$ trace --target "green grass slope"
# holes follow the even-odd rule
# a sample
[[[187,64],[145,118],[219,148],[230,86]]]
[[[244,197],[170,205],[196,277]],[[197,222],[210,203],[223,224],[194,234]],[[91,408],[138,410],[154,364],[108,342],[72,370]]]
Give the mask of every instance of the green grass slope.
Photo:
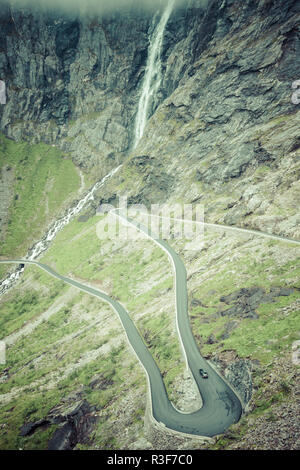
[[[57,148],[44,144],[31,145],[27,143],[17,143],[0,135],[0,169],[11,173],[11,184],[9,189],[12,194],[9,210],[5,217],[5,221],[0,242],[0,256],[9,258],[24,255],[30,246],[42,236],[48,224],[58,216],[64,208],[68,206],[75,197],[80,186],[80,177],[74,164]],[[1,267],[0,274],[3,274],[5,268]]]

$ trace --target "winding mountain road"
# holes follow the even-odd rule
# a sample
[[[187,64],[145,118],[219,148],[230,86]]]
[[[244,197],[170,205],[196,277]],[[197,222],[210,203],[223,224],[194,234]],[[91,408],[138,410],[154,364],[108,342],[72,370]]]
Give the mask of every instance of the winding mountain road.
[[[34,260],[1,260],[0,263],[33,264],[44,270],[49,274],[81,290],[97,297],[111,305],[118,315],[123,326],[129,342],[146,372],[150,391],[152,414],[156,421],[162,423],[169,429],[182,433],[194,435],[211,437],[222,433],[232,424],[238,421],[242,413],[242,406],[238,397],[228,385],[215,371],[201,355],[194,339],[190,326],[188,312],[187,279],[184,264],[175,251],[163,240],[156,237],[144,226],[138,222],[122,214],[120,210],[111,211],[126,223],[130,223],[147,236],[167,253],[172,262],[175,276],[176,316],[177,327],[187,366],[192,373],[201,395],[203,404],[199,410],[192,413],[182,413],[176,410],[168,398],[162,377],[158,367],[125,308],[118,302],[99,290],[57,273],[47,265]],[[300,241],[249,230],[203,223],[204,225],[211,226],[225,230],[236,230],[288,242],[300,244]],[[200,367],[208,371],[209,379],[201,378],[199,371]]]

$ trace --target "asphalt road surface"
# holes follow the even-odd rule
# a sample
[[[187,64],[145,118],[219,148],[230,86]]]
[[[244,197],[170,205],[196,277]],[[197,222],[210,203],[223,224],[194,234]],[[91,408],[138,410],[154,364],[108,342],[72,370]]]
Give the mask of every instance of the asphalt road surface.
[[[1,260],[0,263],[33,264],[44,270],[49,274],[81,290],[97,297],[110,304],[117,313],[123,326],[129,342],[146,372],[150,389],[151,404],[153,417],[170,429],[187,434],[211,437],[222,433],[232,424],[238,421],[242,413],[242,406],[238,397],[221,377],[201,355],[193,336],[190,326],[188,310],[187,280],[185,267],[179,256],[166,242],[150,232],[147,228],[138,222],[122,214],[120,210],[111,211],[126,223],[130,223],[147,236],[167,253],[173,265],[175,278],[176,312],[176,320],[178,332],[186,363],[193,375],[201,395],[203,404],[199,410],[192,413],[182,413],[175,409],[168,398],[162,377],[158,367],[125,308],[119,302],[97,289],[61,275],[45,264],[31,260]],[[223,230],[233,230],[299,244],[299,241],[250,230],[204,223],[205,225]],[[208,379],[202,378],[198,370],[202,368],[208,372]]]
[[[0,262],[5,263],[33,264],[44,270],[49,274],[61,280],[110,304],[118,314],[128,339],[138,358],[146,371],[149,383],[153,417],[159,422],[163,423],[168,428],[182,433],[212,437],[223,432],[233,423],[238,421],[242,413],[242,407],[239,399],[227,384],[214,370],[201,355],[195,342],[190,326],[188,314],[188,305],[186,272],[183,262],[173,249],[163,240],[154,239],[156,243],[167,252],[172,260],[175,272],[176,318],[179,336],[187,364],[193,375],[201,394],[203,405],[198,411],[189,414],[180,412],[174,408],[168,398],[162,377],[158,367],[130,317],[124,307],[118,302],[99,290],[57,273],[47,265],[33,260],[9,260]],[[125,221],[129,222],[153,239],[151,233],[139,223],[125,217]],[[205,369],[208,373],[208,379],[201,378],[199,368]],[[124,218],[123,214],[116,213],[120,218]]]

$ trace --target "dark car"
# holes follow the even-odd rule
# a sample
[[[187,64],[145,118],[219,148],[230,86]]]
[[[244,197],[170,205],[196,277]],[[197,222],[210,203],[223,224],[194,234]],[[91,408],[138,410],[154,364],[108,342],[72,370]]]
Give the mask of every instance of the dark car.
[[[208,373],[203,369],[199,369],[199,372],[202,378],[208,378]]]

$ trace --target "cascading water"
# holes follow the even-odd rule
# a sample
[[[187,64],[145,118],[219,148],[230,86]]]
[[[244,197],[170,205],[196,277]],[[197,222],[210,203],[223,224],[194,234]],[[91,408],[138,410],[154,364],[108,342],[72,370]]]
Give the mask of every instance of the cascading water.
[[[176,0],[168,0],[167,5],[160,19],[151,36],[146,70],[143,82],[136,120],[134,148],[136,147],[143,134],[144,130],[150,110],[160,86],[162,78],[162,74],[161,53],[165,29],[173,9]],[[111,177],[120,167],[112,171],[99,182],[72,208],[68,210],[65,216],[55,222],[50,228],[42,240],[36,243],[30,251],[26,255],[25,259],[30,260],[35,260],[45,251],[58,232],[74,217],[81,211],[86,204],[94,198],[95,191],[101,187],[107,179]],[[17,281],[24,270],[24,266],[21,266],[12,273],[7,276],[0,284],[0,295],[7,291]]]
[[[135,133],[134,148],[136,147],[144,132],[150,108],[161,84],[162,74],[161,53],[165,28],[169,19],[175,3],[175,0],[168,0],[167,6],[163,13],[159,22],[153,32],[151,37],[145,75],[143,80],[142,91],[139,102],[135,126]]]
[[[32,249],[28,252],[25,258],[27,260],[35,260],[48,248],[51,242],[62,228],[69,223],[71,219],[78,215],[88,202],[94,200],[94,194],[100,187],[120,169],[122,165],[120,165],[109,173],[100,181],[94,184],[94,185],[83,198],[78,201],[75,206],[71,207],[63,217],[54,222],[42,239],[34,245]],[[4,294],[9,289],[15,284],[24,270],[24,266],[21,266],[6,277],[0,284],[0,295]]]

